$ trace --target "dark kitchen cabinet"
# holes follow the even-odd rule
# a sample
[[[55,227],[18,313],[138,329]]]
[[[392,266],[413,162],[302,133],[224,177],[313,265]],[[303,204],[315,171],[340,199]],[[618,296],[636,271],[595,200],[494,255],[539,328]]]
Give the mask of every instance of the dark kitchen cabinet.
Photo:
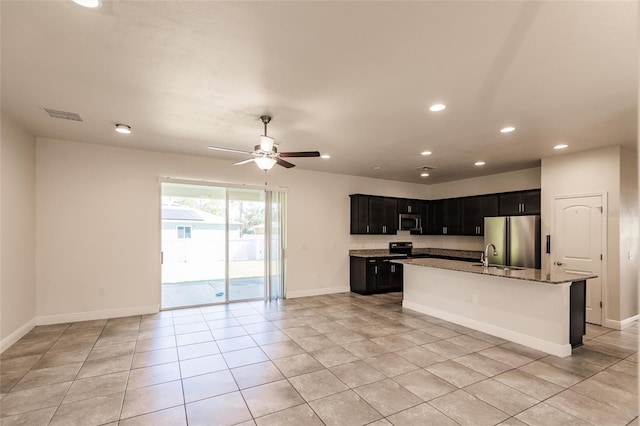
[[[382,197],[370,197],[369,202],[369,217],[370,233],[375,234],[396,234],[398,225],[397,202],[396,198]]]
[[[350,211],[351,213],[350,234],[367,234],[369,229],[368,225],[369,223],[369,197],[360,195],[350,195],[351,206]]]
[[[398,199],[397,204],[398,214],[406,213],[409,214],[420,214],[420,208],[422,201],[413,199]]]
[[[461,199],[461,235],[467,235],[484,236],[484,217],[498,216],[499,212],[499,200],[497,195],[485,195],[481,196],[467,197]]]
[[[431,226],[431,233],[435,235],[460,235],[460,226],[461,214],[460,207],[461,203],[459,198],[450,199],[438,200],[432,203],[432,210],[433,212]]]
[[[398,217],[397,208],[397,200],[394,198],[355,194],[350,195],[351,201],[351,234],[396,234]]]
[[[432,224],[430,223],[432,220],[432,202],[424,200],[420,202],[419,210],[419,214],[421,219],[421,229],[418,231],[410,231],[410,235],[429,235],[432,231]]]
[[[534,190],[532,191],[526,191],[522,193],[523,201],[523,214],[541,214],[541,190]]]
[[[350,258],[350,283],[351,291],[361,294],[368,294],[381,293],[395,291],[402,291],[403,279],[403,265],[399,264],[391,263],[392,258],[367,258],[352,256]]]
[[[499,194],[499,214],[502,216],[517,215],[529,215],[540,214],[541,210],[541,194],[540,190],[532,190],[528,191],[523,191]]]
[[[359,194],[350,194],[351,204],[350,234],[393,235],[397,234],[399,213],[419,214],[421,218],[421,230],[412,230],[411,235],[471,235],[480,236],[484,235],[484,217],[519,215],[536,215],[541,213],[541,190],[528,190],[522,191],[429,201],[429,200],[405,199]]]

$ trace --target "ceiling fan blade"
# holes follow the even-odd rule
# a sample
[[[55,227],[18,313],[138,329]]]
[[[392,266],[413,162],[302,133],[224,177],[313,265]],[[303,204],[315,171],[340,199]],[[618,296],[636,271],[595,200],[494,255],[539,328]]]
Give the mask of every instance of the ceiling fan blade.
[[[291,163],[276,157],[275,159],[277,163],[278,164],[286,168],[290,168],[295,167],[295,165]]]
[[[246,154],[250,154],[253,152],[247,151],[220,147],[208,146],[208,149],[221,151]]]
[[[232,165],[241,165],[246,164],[252,162],[254,162],[255,159],[253,158],[249,158],[251,159],[246,159],[235,163]]]
[[[317,151],[306,151],[304,152],[281,152],[280,155],[282,157],[320,157],[320,153]]]

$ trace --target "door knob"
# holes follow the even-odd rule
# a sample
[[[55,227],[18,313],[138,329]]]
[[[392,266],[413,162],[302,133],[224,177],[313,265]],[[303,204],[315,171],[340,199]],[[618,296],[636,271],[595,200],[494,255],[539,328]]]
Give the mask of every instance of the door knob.
[[[554,262],[555,265],[559,266],[563,265],[563,263],[558,261],[559,262]]]

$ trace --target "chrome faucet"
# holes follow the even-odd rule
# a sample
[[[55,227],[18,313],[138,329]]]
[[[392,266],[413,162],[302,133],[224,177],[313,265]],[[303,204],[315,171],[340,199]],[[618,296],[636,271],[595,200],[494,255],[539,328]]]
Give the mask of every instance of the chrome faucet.
[[[498,253],[497,250],[494,244],[490,243],[488,243],[485,248],[485,250],[480,259],[482,263],[485,268],[489,266],[489,262],[488,253],[489,247],[493,247],[493,255],[497,257]]]

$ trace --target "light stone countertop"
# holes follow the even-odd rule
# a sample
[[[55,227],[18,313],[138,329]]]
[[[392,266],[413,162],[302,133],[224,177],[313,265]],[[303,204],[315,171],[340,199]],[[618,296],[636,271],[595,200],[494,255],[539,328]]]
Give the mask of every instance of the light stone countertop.
[[[584,280],[597,277],[597,275],[581,275],[562,272],[549,272],[538,269],[524,268],[518,270],[514,269],[500,269],[493,267],[485,268],[479,263],[431,258],[417,259],[399,259],[391,261],[397,263],[442,269],[506,278],[550,284],[557,284]]]
[[[420,255],[424,254],[436,256],[445,256],[478,260],[479,262],[481,251],[449,249],[433,248],[413,248],[412,253],[414,255]],[[390,253],[388,249],[354,249],[349,251],[349,255],[359,257],[407,257],[404,254]]]
[[[405,254],[395,253],[390,253],[388,249],[355,249],[353,250],[349,250],[349,254],[350,256],[367,258],[372,257],[398,257],[405,258],[406,256]]]

